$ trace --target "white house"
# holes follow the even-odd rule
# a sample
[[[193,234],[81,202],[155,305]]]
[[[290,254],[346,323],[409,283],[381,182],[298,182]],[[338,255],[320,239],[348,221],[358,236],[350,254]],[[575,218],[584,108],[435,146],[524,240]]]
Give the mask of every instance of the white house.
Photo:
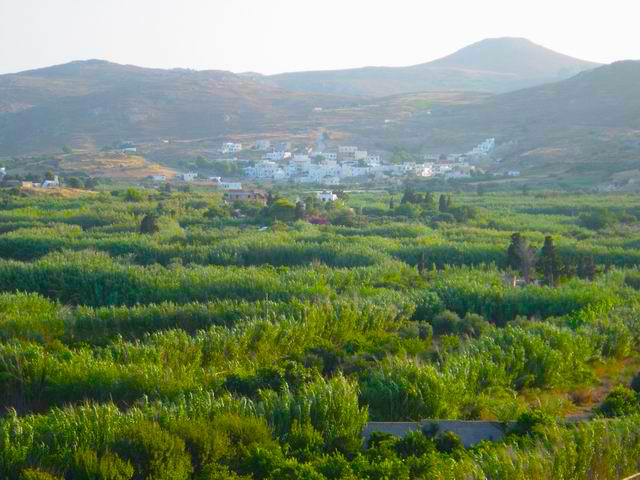
[[[354,146],[340,146],[339,149],[339,153],[342,158],[343,159],[347,160],[348,159],[354,159],[356,154],[357,151],[358,153],[358,147]]]
[[[291,153],[287,151],[275,151],[273,152],[269,152],[265,154],[263,158],[266,160],[273,161],[282,161],[286,159],[291,158]]]
[[[368,153],[367,151],[357,150],[353,155],[353,159],[356,160],[366,160],[368,157]]]
[[[397,176],[402,176],[410,174],[411,172],[415,171],[416,167],[416,163],[405,163],[399,164],[390,165],[388,169],[392,175]]]
[[[337,153],[333,152],[319,152],[314,156],[320,156],[329,161],[337,161],[338,156]]]
[[[339,198],[333,192],[329,191],[325,191],[321,192],[318,192],[316,196],[317,199],[322,202],[333,202],[337,200]]]
[[[470,178],[471,174],[472,168],[468,166],[456,166],[455,168],[445,174],[445,179],[459,179]]]
[[[152,178],[153,181],[166,181],[167,179],[166,175],[153,175]]]
[[[521,174],[521,172],[517,170],[511,170],[506,173],[507,176],[512,177],[519,177]]]
[[[434,175],[433,168],[433,164],[429,163],[428,163],[421,165],[417,165],[415,170],[414,171],[417,177],[430,177]]]
[[[182,180],[186,182],[191,182],[195,180],[197,178],[198,174],[193,172],[189,172],[187,173],[183,173],[181,176]]]
[[[255,167],[250,167],[245,169],[245,175],[261,180],[279,180],[287,177],[285,171],[276,163],[268,160],[264,160],[255,164]]]
[[[58,175],[54,176],[53,180],[44,180],[44,181],[41,185],[42,188],[56,188],[60,186]]]
[[[381,156],[379,155],[373,154],[369,154],[367,157],[366,161],[370,166],[377,165],[381,163]]]
[[[491,151],[495,149],[496,142],[494,138],[489,138],[484,141],[472,149],[467,155],[474,156],[484,156],[488,155]]]

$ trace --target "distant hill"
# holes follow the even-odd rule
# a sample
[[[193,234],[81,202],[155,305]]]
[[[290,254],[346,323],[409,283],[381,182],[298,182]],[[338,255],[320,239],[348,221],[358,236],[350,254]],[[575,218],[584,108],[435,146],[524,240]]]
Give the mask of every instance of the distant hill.
[[[465,151],[487,137],[496,137],[501,144],[510,143],[510,148],[504,150],[504,166],[511,165],[533,172],[581,176],[592,174],[596,180],[599,174],[603,178],[617,171],[640,168],[640,61],[624,61],[590,70],[563,81],[494,96],[479,97],[474,101],[458,105],[435,105],[427,111],[417,110],[402,121],[389,125],[378,124],[378,128],[352,132],[376,139],[382,145],[405,145],[445,151]]]
[[[384,96],[425,91],[482,91],[500,93],[568,78],[582,71],[594,68],[599,64],[573,58],[553,51],[521,38],[499,38],[484,40],[464,48],[444,58],[427,63],[408,67],[371,67],[333,71],[297,72],[265,77],[264,81],[288,90],[330,94],[370,96]]]
[[[250,72],[242,75],[218,71],[163,70],[126,66],[100,61],[84,61],[0,77],[0,155],[60,152],[62,145],[97,149],[122,139],[148,144],[158,159],[211,153],[222,139],[237,136],[252,139],[257,135],[294,136],[304,141],[317,138],[319,131],[326,131],[333,138],[374,150],[388,150],[400,145],[424,152],[464,152],[488,137],[497,137],[503,162],[495,166],[496,170],[514,168],[531,175],[591,178],[594,182],[640,169],[640,62],[628,61],[590,69],[565,80],[496,95],[462,90],[431,91],[382,97],[357,97],[287,91]],[[544,70],[539,63],[511,54],[512,70],[534,77]],[[471,64],[473,47],[436,62],[445,70]],[[485,68],[504,69],[505,54],[486,59]],[[554,62],[554,69],[564,63],[553,54]],[[163,139],[176,140],[165,147]],[[493,42],[480,42],[487,49]]]
[[[351,100],[336,96],[294,93],[253,80],[249,77],[221,71],[163,70],[121,65],[97,60],[77,62],[16,74],[0,76],[0,154],[24,153],[57,148],[66,144],[98,148],[120,139],[155,140],[162,138],[186,139],[223,136],[232,133],[247,133],[278,128],[282,125],[294,126],[299,122],[305,124],[315,107],[329,107],[347,104]]]

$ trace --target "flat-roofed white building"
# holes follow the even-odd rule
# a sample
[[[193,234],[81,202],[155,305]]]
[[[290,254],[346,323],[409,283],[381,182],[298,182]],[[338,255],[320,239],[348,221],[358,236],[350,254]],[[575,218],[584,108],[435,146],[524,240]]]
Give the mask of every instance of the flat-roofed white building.
[[[325,191],[321,192],[317,192],[316,197],[319,201],[324,202],[333,202],[337,200],[339,198],[331,191]]]

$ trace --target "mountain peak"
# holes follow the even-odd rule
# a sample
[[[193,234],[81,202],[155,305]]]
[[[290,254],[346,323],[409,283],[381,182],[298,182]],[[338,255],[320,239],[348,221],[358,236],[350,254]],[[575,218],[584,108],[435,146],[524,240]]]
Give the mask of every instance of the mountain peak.
[[[505,74],[533,78],[547,78],[556,79],[561,76],[566,77],[584,70],[595,68],[598,64],[559,53],[537,44],[525,38],[517,37],[501,37],[485,39],[465,47],[450,55],[427,64],[429,66],[453,68],[486,72],[499,72]]]

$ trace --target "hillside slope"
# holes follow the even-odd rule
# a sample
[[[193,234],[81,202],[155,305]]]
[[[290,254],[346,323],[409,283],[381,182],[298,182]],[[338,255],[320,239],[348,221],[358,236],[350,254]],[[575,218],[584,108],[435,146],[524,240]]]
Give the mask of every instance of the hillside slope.
[[[521,38],[500,38],[483,40],[436,61],[408,67],[371,67],[333,71],[301,72],[288,73],[267,77],[265,81],[289,90],[349,95],[374,96],[384,96],[432,90],[504,92],[569,78],[579,72],[593,68],[598,64],[573,58],[550,50]]]
[[[334,96],[292,93],[229,72],[149,69],[93,60],[69,64],[11,75],[0,76],[0,153],[6,154],[46,150],[66,144],[91,147],[99,147],[121,139],[195,138],[223,136],[230,133],[260,131],[276,127],[284,123],[295,126],[299,122],[305,122],[315,107],[327,107],[343,105],[351,100]]]
[[[578,175],[592,174],[607,176],[615,172],[640,168],[640,61],[623,61],[581,73],[567,80],[495,96],[488,96],[460,105],[435,105],[427,112],[419,111],[400,122],[390,125],[379,125],[377,130],[362,132],[368,136],[374,136],[383,145],[405,144],[430,150],[453,151],[465,151],[486,137],[496,137],[500,143],[508,143],[512,146],[504,152],[504,164],[539,172]]]

